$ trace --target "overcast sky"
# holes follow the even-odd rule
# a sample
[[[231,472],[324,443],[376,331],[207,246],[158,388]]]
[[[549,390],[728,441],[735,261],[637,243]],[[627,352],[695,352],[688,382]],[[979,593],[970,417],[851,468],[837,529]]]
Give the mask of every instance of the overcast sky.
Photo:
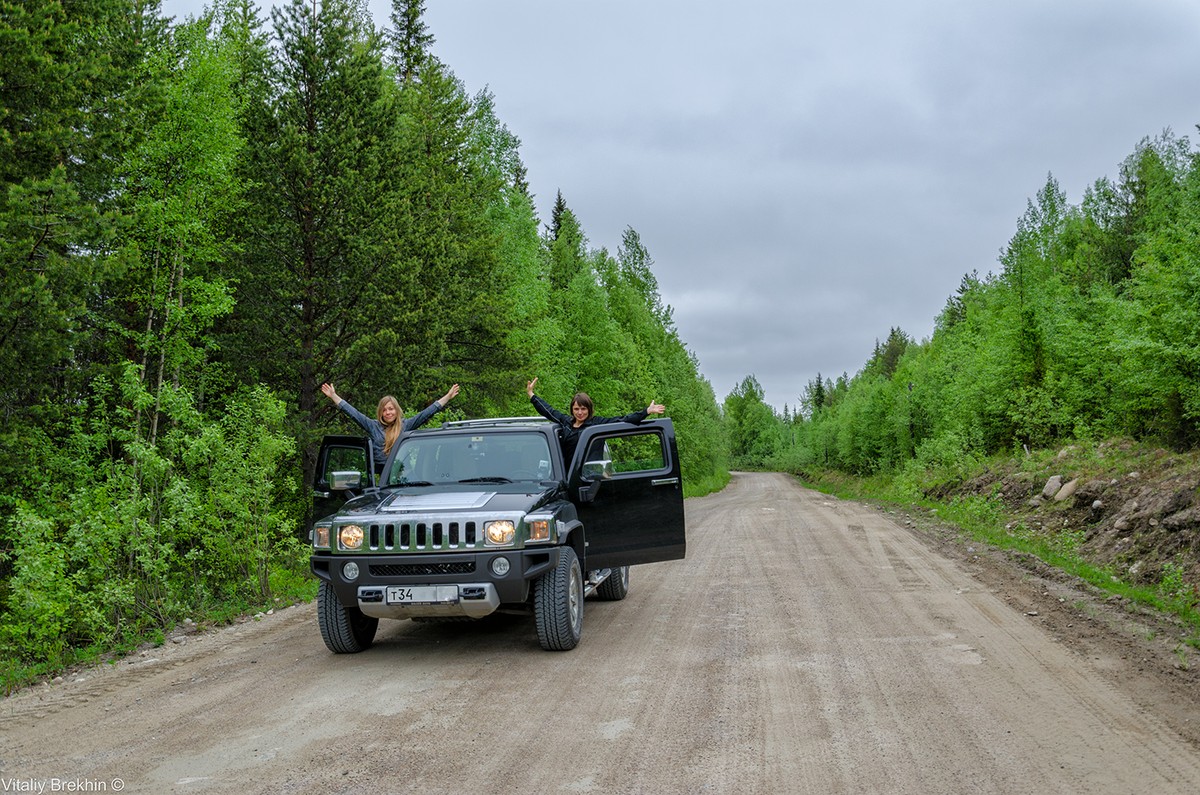
[[[1098,177],[1114,177],[1140,140],[1170,130],[1195,142],[1200,115],[1200,3],[1195,0],[810,0],[744,0],[735,4],[696,0],[426,0],[426,20],[437,54],[473,94],[486,87],[494,94],[498,118],[518,137],[540,217],[546,221],[558,190],[580,220],[591,246],[616,253],[625,227],[635,228],[652,256],[663,300],[674,308],[675,324],[720,401],[750,373],[759,380],[769,404],[794,407],[810,379],[856,373],[894,325],[918,340],[932,335],[934,319],[967,272],[992,272],[1029,201],[1052,174],[1074,205]],[[163,0],[164,13],[181,17],[201,11],[205,0]],[[368,0],[378,25],[388,24],[391,0]]]

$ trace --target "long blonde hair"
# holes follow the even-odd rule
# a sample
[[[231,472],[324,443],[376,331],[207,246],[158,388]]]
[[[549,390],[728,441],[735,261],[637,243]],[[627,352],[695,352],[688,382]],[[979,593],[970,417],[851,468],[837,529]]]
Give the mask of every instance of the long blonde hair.
[[[403,426],[403,414],[396,398],[390,395],[385,395],[379,401],[377,408],[377,419],[384,428],[384,454],[390,453],[391,449],[399,437]],[[395,406],[396,412],[395,420],[390,424],[385,423],[382,418],[384,408],[389,402]]]

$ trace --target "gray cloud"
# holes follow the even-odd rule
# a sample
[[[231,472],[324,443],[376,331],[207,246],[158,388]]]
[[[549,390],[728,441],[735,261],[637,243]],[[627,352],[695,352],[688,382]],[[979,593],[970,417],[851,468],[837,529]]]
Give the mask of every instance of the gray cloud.
[[[554,0],[428,0],[426,18],[437,53],[472,92],[488,87],[495,96],[498,116],[522,141],[522,153],[543,219],[560,188],[594,246],[616,250],[625,227],[636,228],[653,257],[663,299],[720,400],[750,373],[776,408],[793,404],[810,378],[856,372],[893,325],[924,338],[965,272],[993,270],[1028,202],[1051,172],[1074,203],[1098,177],[1112,176],[1140,140],[1168,128],[1188,136],[1199,121],[1194,83],[1200,67],[1200,6],[1192,0],[1105,1],[863,0],[749,0],[735,5],[668,0],[585,3]],[[168,13],[195,11],[199,0],[165,0]],[[386,22],[391,2],[369,0],[377,21]]]

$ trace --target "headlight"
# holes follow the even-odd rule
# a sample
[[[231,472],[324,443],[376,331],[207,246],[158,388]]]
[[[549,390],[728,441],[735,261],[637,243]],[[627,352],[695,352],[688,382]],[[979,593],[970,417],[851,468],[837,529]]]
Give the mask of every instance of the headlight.
[[[326,549],[330,549],[331,527],[329,524],[318,524],[313,526],[313,533],[312,544],[314,548]]]
[[[512,521],[506,520],[501,521],[495,521],[486,523],[484,529],[486,545],[495,546],[511,544],[515,537],[515,527]]]
[[[527,519],[527,524],[529,536],[529,541],[534,542],[548,541],[550,538],[550,519],[540,518],[542,519]]]
[[[364,536],[364,532],[362,527],[357,525],[343,525],[338,532],[338,543],[340,549],[349,550],[356,550],[362,547]]]

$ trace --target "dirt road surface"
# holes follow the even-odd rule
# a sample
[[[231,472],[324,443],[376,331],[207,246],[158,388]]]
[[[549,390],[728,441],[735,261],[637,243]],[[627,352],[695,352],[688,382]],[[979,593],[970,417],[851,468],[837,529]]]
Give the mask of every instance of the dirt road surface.
[[[293,606],[256,621],[205,633],[23,691],[0,702],[0,781],[4,792],[271,793],[968,793],[1200,793],[1200,711],[1193,683],[1129,639],[1105,641],[1104,612],[1062,584],[1018,572],[1005,579],[970,547],[944,548],[898,516],[805,490],[783,475],[738,475],[722,493],[688,501],[688,559],[633,568],[630,595],[624,602],[587,602],[582,645],[566,654],[541,651],[530,618],[502,616],[471,624],[382,623],[375,647],[359,655],[332,655],[320,641],[313,605]]]

